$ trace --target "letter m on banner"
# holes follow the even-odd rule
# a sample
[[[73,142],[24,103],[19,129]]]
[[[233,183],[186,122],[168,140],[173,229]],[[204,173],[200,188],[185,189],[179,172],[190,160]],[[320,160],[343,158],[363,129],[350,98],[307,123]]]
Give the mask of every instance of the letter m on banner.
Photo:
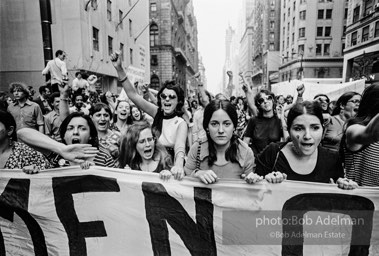
[[[213,226],[213,206],[211,196],[212,190],[205,188],[194,188],[194,197],[196,209],[196,224],[184,209],[182,205],[175,199],[169,195],[163,185],[155,183],[142,182],[142,188],[145,198],[145,202],[146,216],[149,224],[151,239],[154,255],[171,255],[168,229],[167,222],[182,239],[186,247],[192,255],[208,255],[210,256],[217,255]]]

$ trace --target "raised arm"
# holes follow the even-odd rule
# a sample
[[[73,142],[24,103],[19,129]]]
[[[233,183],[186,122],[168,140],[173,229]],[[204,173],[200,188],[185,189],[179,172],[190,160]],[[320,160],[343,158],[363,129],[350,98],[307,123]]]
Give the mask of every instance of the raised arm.
[[[63,84],[62,82],[62,86],[58,86],[60,93],[59,113],[59,117],[62,122],[70,113],[69,110],[69,102],[68,104],[69,98],[69,87],[68,83],[64,82]]]
[[[292,108],[295,104],[302,103],[303,101],[303,94],[305,90],[305,88],[304,84],[300,84],[297,88],[297,90],[296,88],[298,94],[297,95],[296,101],[291,104],[286,105],[283,111],[283,113],[288,110]]]
[[[152,103],[148,101],[147,101],[141,96],[137,93],[135,89],[131,83],[128,79],[126,74],[123,68],[121,63],[121,59],[119,58],[119,54],[118,52],[111,54],[111,60],[118,74],[119,80],[122,84],[125,91],[130,100],[139,108],[141,109],[148,114],[154,118],[158,110],[158,107]]]
[[[258,115],[258,110],[256,106],[254,101],[255,95],[251,88],[251,86],[247,79],[246,80],[246,75],[245,77],[241,71],[239,74],[242,80],[243,84],[243,89],[245,93],[248,105],[251,111],[253,117]]]
[[[347,148],[352,151],[356,151],[362,148],[362,147],[370,144],[379,141],[379,114],[378,114],[367,124],[369,125],[365,126],[359,124],[355,124],[348,127],[346,131],[346,140]]]

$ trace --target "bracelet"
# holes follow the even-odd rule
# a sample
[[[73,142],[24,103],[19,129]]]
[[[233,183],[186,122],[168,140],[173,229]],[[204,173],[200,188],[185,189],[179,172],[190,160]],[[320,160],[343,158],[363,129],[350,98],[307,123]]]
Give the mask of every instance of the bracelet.
[[[69,98],[60,98],[60,100],[65,101],[69,101]]]
[[[121,79],[117,80],[121,83],[125,82],[128,78],[126,75],[124,78],[120,80]]]

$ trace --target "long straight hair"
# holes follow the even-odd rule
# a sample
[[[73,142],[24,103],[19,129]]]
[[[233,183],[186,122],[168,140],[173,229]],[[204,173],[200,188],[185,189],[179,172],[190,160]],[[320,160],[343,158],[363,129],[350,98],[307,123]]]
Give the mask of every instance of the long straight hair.
[[[204,111],[203,127],[205,131],[207,131],[208,146],[209,150],[208,165],[212,166],[217,159],[217,153],[215,144],[210,135],[208,131],[208,126],[213,115],[213,113],[220,109],[224,110],[231,119],[235,130],[238,122],[238,115],[235,106],[227,100],[214,100],[209,103],[206,107]],[[240,142],[236,134],[233,134],[230,143],[229,147],[225,153],[225,159],[233,163],[238,163],[238,150]]]

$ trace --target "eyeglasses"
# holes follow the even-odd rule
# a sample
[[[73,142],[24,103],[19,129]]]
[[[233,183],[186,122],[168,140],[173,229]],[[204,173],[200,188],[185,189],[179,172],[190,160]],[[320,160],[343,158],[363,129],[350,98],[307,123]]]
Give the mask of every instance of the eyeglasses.
[[[348,100],[348,102],[352,102],[354,104],[359,104],[360,102],[360,100],[356,99],[354,100]]]
[[[271,95],[267,95],[269,96],[263,97],[257,100],[258,104],[260,105],[264,103],[266,101],[264,100],[269,101],[273,100],[273,97]]]
[[[164,100],[168,98],[167,97],[170,99],[176,99],[176,95],[172,94],[167,94],[167,95],[163,93],[161,93],[160,97],[162,97],[160,98]]]
[[[148,143],[152,143],[154,141],[154,137],[147,137],[149,138],[139,140],[138,143],[141,144],[145,144],[147,140]]]

